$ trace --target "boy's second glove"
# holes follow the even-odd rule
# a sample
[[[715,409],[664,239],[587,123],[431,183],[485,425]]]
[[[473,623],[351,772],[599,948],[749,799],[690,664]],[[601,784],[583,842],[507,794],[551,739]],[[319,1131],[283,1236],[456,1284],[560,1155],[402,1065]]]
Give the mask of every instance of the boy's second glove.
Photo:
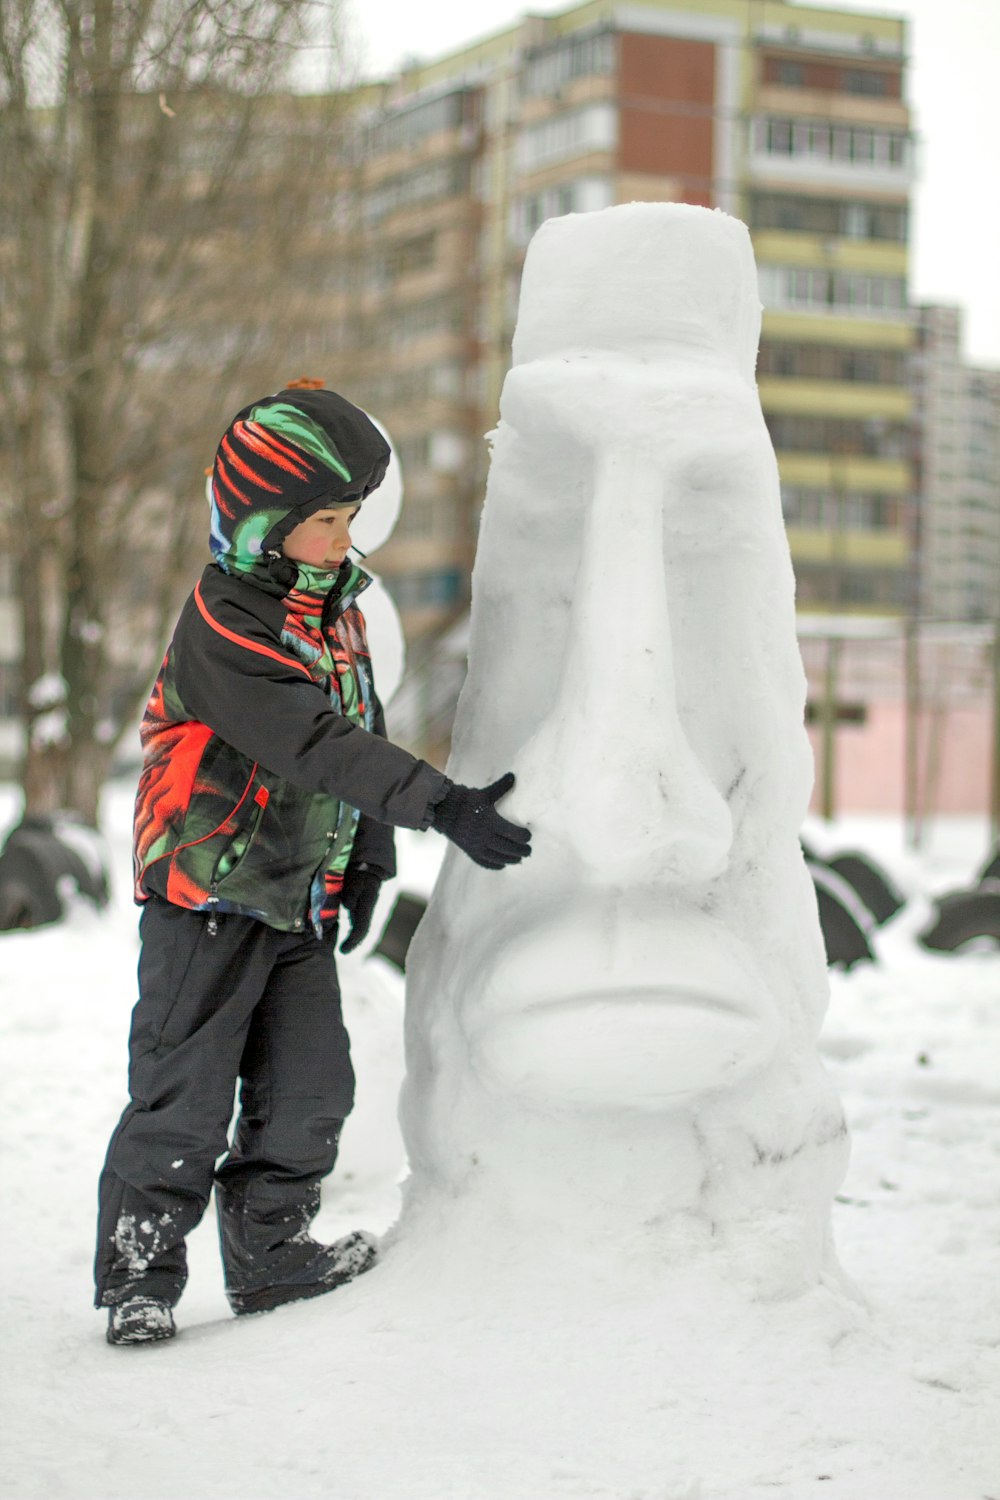
[[[513,773],[508,773],[485,789],[471,788],[453,782],[442,800],[435,806],[432,826],[447,837],[480,866],[490,869],[500,869],[519,862],[531,852],[529,830],[502,817],[493,805],[513,787],[515,780]]]
[[[384,875],[372,867],[348,865],[340,898],[340,905],[349,913],[351,920],[351,930],[340,946],[340,953],[350,953],[361,943],[368,933]]]

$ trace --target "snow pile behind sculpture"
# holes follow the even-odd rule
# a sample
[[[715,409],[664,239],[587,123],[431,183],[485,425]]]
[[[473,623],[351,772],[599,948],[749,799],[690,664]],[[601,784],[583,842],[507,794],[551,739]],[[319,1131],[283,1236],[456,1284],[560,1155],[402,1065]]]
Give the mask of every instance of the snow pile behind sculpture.
[[[470,1201],[513,1226],[551,1226],[597,1243],[608,1235],[677,1264],[710,1248],[769,1296],[806,1288],[833,1267],[828,1208],[847,1161],[844,1118],[815,1051],[828,991],[814,896],[797,841],[813,773],[803,722],[805,683],[795,641],[793,579],[781,517],[777,469],[753,380],[760,311],[750,238],[739,220],[692,206],[636,204],[548,221],[531,242],[524,270],[512,368],[504,384],[473,582],[470,669],[458,710],[449,775],[477,786],[512,768],[519,781],[502,810],[533,828],[533,857],[498,876],[450,851],[408,961],[407,1067],[401,1114],[412,1170],[403,1227],[429,1205]]]

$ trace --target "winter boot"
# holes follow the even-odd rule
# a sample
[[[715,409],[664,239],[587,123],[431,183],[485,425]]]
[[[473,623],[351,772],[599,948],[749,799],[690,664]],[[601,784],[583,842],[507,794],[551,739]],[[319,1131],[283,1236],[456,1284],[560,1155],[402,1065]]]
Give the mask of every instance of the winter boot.
[[[130,1297],[110,1307],[107,1334],[108,1343],[117,1345],[146,1343],[174,1338],[177,1331],[170,1304],[160,1298],[139,1294]]]
[[[284,1304],[321,1295],[349,1282],[373,1267],[377,1259],[377,1242],[371,1235],[358,1230],[328,1245],[309,1240],[304,1245],[313,1251],[310,1257],[289,1273],[295,1278],[251,1290],[228,1289],[227,1294],[232,1310],[237,1316],[268,1311]]]
[[[320,1207],[320,1182],[286,1181],[279,1173],[266,1173],[236,1175],[216,1182],[216,1200],[227,1297],[236,1315],[266,1311],[285,1303],[320,1295],[348,1282],[372,1267],[377,1257],[377,1241],[359,1230],[329,1245],[314,1240],[308,1231]]]

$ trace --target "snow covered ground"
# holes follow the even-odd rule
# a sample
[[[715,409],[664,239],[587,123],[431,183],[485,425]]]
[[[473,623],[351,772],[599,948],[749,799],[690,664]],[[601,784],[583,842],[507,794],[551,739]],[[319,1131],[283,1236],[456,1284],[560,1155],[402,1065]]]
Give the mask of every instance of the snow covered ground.
[[[986,854],[986,828],[975,822],[940,824],[920,857],[903,852],[898,824],[873,820],[808,830],[818,848],[868,847],[912,898],[880,937],[879,965],[836,976],[822,1050],[852,1125],[853,1161],[834,1214],[839,1254],[855,1295],[833,1285],[791,1302],[747,1305],[735,1291],[649,1250],[542,1237],[511,1267],[486,1222],[459,1222],[438,1265],[391,1237],[380,1268],[332,1297],[236,1323],[227,1312],[211,1219],[191,1239],[192,1281],[178,1312],[183,1334],[171,1345],[112,1350],[104,1342],[104,1316],[91,1309],[90,1267],[97,1177],[108,1135],[124,1102],[125,1046],[138,943],[127,878],[131,786],[113,785],[106,801],[117,894],[104,916],[79,908],[60,928],[1,936],[4,1346],[0,1494],[20,1500],[142,1500],[337,1496],[337,1500],[753,1500],[996,1500],[1000,1495],[1000,1303],[996,1247],[1000,1241],[1000,955],[929,956],[914,942],[931,893],[967,881]],[[381,959],[344,960],[343,977],[359,1079],[359,1101],[318,1227],[327,1236],[361,1225],[385,1232],[396,1215],[403,1154],[394,1111],[402,1067],[400,978]],[[425,890],[444,843],[431,835],[405,840],[402,885]],[[14,797],[0,795],[0,827],[13,821]]]

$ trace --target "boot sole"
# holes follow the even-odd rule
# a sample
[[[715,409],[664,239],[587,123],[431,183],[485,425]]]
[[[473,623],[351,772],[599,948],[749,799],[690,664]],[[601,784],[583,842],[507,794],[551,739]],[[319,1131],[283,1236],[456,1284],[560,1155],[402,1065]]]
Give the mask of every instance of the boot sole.
[[[147,1344],[169,1340],[177,1336],[177,1328],[173,1328],[144,1332],[125,1332],[116,1334],[110,1327],[106,1333],[106,1340],[109,1345],[118,1346]]]
[[[317,1247],[331,1261],[335,1252],[339,1260],[328,1266],[327,1273],[301,1283],[280,1282],[254,1289],[227,1289],[227,1298],[234,1315],[241,1316],[270,1311],[285,1304],[313,1298],[328,1293],[364,1274],[376,1265],[378,1260],[378,1247],[374,1237],[362,1231],[356,1231],[328,1247]],[[313,1261],[323,1258],[318,1253]]]
[[[271,1311],[282,1305],[312,1298],[331,1292],[355,1279],[356,1275],[345,1276],[318,1283],[303,1285],[275,1286],[253,1293],[230,1295],[228,1300],[235,1316],[242,1316]]]

